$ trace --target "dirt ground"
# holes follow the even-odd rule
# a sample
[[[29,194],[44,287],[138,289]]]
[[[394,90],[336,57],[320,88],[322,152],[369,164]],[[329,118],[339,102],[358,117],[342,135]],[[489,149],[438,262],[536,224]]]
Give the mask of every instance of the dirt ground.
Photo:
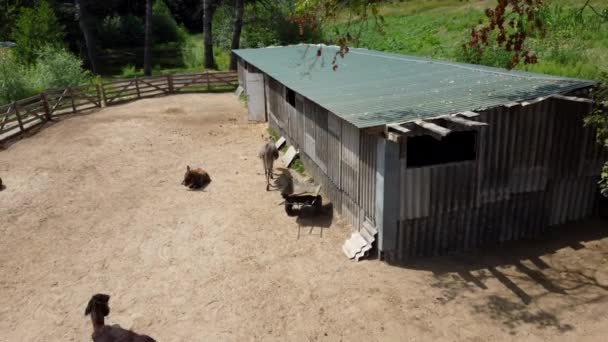
[[[99,292],[111,294],[109,323],[153,336],[159,341],[240,341],[251,340],[310,341],[485,341],[504,340],[599,341],[608,336],[608,236],[605,222],[595,221],[564,228],[548,241],[512,244],[481,253],[423,260],[408,265],[394,266],[375,260],[356,263],[345,258],[340,248],[350,231],[335,215],[317,223],[328,227],[311,229],[305,221],[299,239],[296,219],[285,215],[278,192],[265,192],[265,183],[257,153],[266,126],[247,124],[244,105],[231,94],[195,94],[144,100],[62,120],[0,151],[0,174],[7,188],[0,192],[0,341],[90,341],[91,323],[83,314],[90,295]],[[213,182],[203,191],[189,191],[180,185],[187,164],[209,170]]]

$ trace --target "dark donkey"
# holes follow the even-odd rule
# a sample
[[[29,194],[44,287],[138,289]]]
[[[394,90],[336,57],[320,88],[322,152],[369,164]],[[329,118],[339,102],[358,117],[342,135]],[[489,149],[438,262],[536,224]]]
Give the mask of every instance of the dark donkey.
[[[124,329],[117,325],[111,326],[106,326],[104,322],[104,317],[109,315],[110,309],[108,303],[111,296],[104,294],[94,294],[90,300],[85,310],[85,316],[90,314],[93,327],[93,331],[92,338],[94,342],[157,342],[154,339],[146,335],[140,335],[132,331]]]

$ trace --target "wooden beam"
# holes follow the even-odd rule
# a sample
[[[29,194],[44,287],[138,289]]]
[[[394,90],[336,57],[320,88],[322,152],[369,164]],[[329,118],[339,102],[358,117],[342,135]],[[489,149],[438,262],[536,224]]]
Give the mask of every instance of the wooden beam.
[[[553,96],[543,96],[545,97],[540,97],[530,100],[520,102],[521,106],[523,107],[537,103],[545,100]]]
[[[392,129],[402,134],[407,134],[411,132],[410,130],[406,128],[401,126],[398,124],[388,124],[387,126],[391,129]]]
[[[553,95],[552,97],[556,99],[570,101],[593,104],[595,102],[591,99],[578,97],[573,96],[557,95]]]
[[[479,114],[471,111],[462,111],[464,112],[457,113],[457,114],[470,118],[479,116]]]
[[[398,143],[400,142],[400,139],[401,135],[392,132],[388,132],[386,136],[386,139],[390,141],[392,141]]]
[[[431,134],[439,139],[446,136],[451,132],[450,130],[446,128],[433,123],[422,121],[424,120],[418,120],[413,122],[420,127],[431,133]]]
[[[462,125],[468,127],[474,127],[487,126],[487,123],[480,122],[476,121],[468,120],[461,117],[451,116],[443,116],[445,117],[441,117],[441,118],[456,124]]]

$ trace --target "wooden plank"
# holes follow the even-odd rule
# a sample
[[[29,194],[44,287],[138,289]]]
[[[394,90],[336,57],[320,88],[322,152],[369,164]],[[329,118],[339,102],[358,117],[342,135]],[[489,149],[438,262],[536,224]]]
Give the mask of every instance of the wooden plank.
[[[461,117],[453,116],[443,116],[445,117],[441,117],[441,118],[456,124],[462,125],[468,127],[474,127],[487,126],[487,123],[480,122],[476,121],[468,120]]]
[[[400,133],[405,135],[411,132],[410,130],[398,124],[387,124],[388,128],[392,129]]]
[[[479,114],[471,111],[465,111],[457,113],[457,114],[470,118],[479,116]]]
[[[284,143],[285,145],[286,140],[282,135],[275,143],[276,148],[279,149],[283,146]]]
[[[451,131],[448,129],[433,123],[428,122],[421,120],[417,120],[413,122],[418,126],[424,129],[429,132],[432,136],[441,138],[447,136]]]
[[[537,103],[545,100],[551,97],[552,96],[546,96],[544,97],[540,97],[533,99],[525,101],[520,102],[521,106],[523,107]]]
[[[3,130],[5,126],[5,125],[8,121],[8,119],[10,115],[11,111],[14,107],[14,104],[12,104],[8,106],[3,118],[2,124],[0,126],[0,130]]]
[[[285,154],[282,159],[284,159],[283,160],[285,167],[289,167],[289,166],[293,161],[297,155],[298,153],[294,147],[292,146],[290,146]]]
[[[206,78],[207,90],[210,90],[210,81],[209,72],[206,72]]]
[[[592,104],[595,102],[591,99],[578,97],[573,96],[557,95],[553,95],[552,97],[556,99],[568,101],[571,101],[583,103],[588,103]]]

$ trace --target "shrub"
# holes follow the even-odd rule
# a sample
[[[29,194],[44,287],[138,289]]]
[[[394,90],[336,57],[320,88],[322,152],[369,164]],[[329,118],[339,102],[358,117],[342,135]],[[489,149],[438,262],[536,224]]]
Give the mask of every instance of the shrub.
[[[25,76],[26,74],[24,66],[18,63],[17,58],[11,53],[5,53],[0,56],[0,105],[1,105],[33,95],[36,92],[28,87],[27,81]]]
[[[39,56],[34,66],[28,70],[28,82],[31,88],[36,90],[36,92],[51,88],[60,88],[85,84],[92,80],[92,75],[82,67],[82,60],[72,54],[64,49],[59,49],[48,46],[39,51]]]
[[[126,78],[132,78],[138,76],[143,76],[143,72],[140,68],[139,70],[133,65],[127,65],[122,68],[121,73],[121,77]]]
[[[183,64],[190,69],[194,69],[202,67],[203,63],[203,45],[202,38],[198,35],[188,37],[182,45],[181,52]]]
[[[45,46],[52,46],[59,47],[63,45],[62,41],[65,35],[63,26],[60,25],[52,9],[46,0],[41,0],[35,8],[28,8],[25,7],[21,10],[13,32],[13,38],[16,44],[15,51],[20,60],[28,64],[34,63],[36,59],[38,50]]]

